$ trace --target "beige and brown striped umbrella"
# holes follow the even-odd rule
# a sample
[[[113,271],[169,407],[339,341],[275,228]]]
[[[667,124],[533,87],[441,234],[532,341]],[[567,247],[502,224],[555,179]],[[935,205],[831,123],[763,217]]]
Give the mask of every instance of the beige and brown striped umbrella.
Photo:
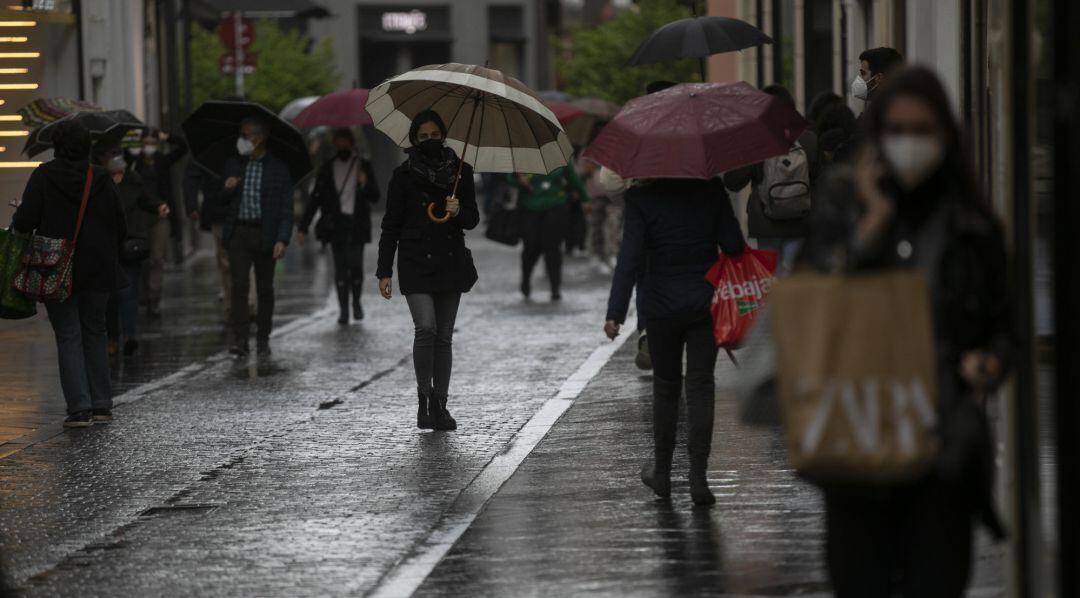
[[[565,132],[554,115],[525,84],[496,70],[473,65],[450,63],[420,67],[391,79],[371,90],[366,107],[377,128],[403,147],[409,147],[408,131],[413,118],[422,111],[430,109],[438,113],[447,125],[447,144],[478,172],[547,174],[570,163],[573,150]]]

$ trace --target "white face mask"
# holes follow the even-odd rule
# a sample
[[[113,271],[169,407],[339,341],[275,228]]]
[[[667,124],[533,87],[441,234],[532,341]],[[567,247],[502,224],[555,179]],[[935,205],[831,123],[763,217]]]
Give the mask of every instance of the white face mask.
[[[143,155],[149,156],[153,156],[157,151],[157,146],[148,144],[143,146],[142,151]]]
[[[860,75],[856,75],[855,79],[852,82],[850,88],[852,96],[861,100],[867,100],[869,91],[867,84]]]
[[[931,135],[905,134],[886,135],[881,142],[882,154],[895,175],[902,188],[910,190],[918,186],[939,169],[944,159],[945,154],[943,144]]]
[[[116,155],[109,160],[106,166],[107,169],[110,174],[116,174],[124,171],[126,167],[126,163],[122,155]]]
[[[141,155],[142,149],[141,147],[134,147],[129,149],[130,153],[135,156]]]
[[[254,151],[255,147],[253,143],[249,140],[240,136],[237,141],[236,147],[238,152],[241,156],[247,156],[251,155]]]

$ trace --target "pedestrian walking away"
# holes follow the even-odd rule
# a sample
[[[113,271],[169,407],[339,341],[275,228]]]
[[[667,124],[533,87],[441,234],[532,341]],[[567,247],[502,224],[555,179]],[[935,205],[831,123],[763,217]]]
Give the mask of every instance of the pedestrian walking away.
[[[1004,533],[991,505],[995,451],[982,403],[1006,373],[1013,344],[1010,289],[1002,227],[978,195],[959,129],[942,83],[928,69],[914,68],[892,73],[867,113],[867,142],[852,168],[842,168],[822,181],[820,201],[803,256],[808,266],[824,271],[848,270],[917,269],[924,272],[929,290],[938,386],[938,452],[930,472],[912,482],[885,484],[870,482],[823,485],[826,507],[826,561],[837,597],[958,597],[964,595],[972,569],[974,522],[984,522],[995,537]]]
[[[542,255],[553,301],[561,300],[561,290],[563,259],[562,248],[569,231],[570,201],[584,202],[588,200],[584,184],[571,165],[560,168],[547,175],[517,175],[519,194],[518,202],[523,246],[521,261],[521,292],[527,300],[531,297],[531,280],[533,270]]]
[[[660,497],[669,498],[671,489],[671,465],[675,447],[679,403],[685,382],[688,430],[687,449],[690,462],[689,482],[692,500],[697,505],[712,505],[716,500],[709,487],[706,472],[711,448],[715,394],[714,372],[718,349],[714,341],[710,307],[714,290],[704,277],[723,249],[725,254],[740,255],[745,244],[729,198],[719,177],[710,180],[692,179],[656,179],[631,187],[625,194],[624,233],[610,293],[604,330],[610,339],[617,337],[627,314],[633,289],[646,262],[642,301],[649,316],[648,340],[653,368],[653,405],[654,459],[643,467],[640,478]]]
[[[118,257],[126,232],[123,210],[115,185],[105,169],[90,163],[91,141],[89,132],[79,123],[72,121],[58,124],[53,134],[55,157],[35,169],[27,182],[20,205],[13,216],[13,226],[16,231],[58,239],[73,239],[78,229],[78,241],[72,264],[72,293],[66,300],[44,304],[56,338],[61,387],[68,406],[64,427],[86,427],[96,422],[106,423],[112,419],[112,400],[107,351],[106,310],[109,295],[126,285]]]
[[[812,190],[820,169],[819,147],[816,134],[808,129],[803,132],[787,154],[771,158],[761,162],[725,173],[723,178],[728,190],[738,191],[750,184],[752,191],[746,208],[748,219],[748,236],[756,239],[758,248],[778,251],[781,261],[781,271],[788,272],[792,268],[800,245],[805,236],[808,216],[812,207]],[[769,85],[763,91],[779,98],[794,108],[795,102],[788,90],[778,85]]]
[[[361,297],[363,273],[364,248],[371,240],[371,205],[379,200],[379,192],[370,161],[363,159],[357,152],[354,134],[347,128],[338,128],[333,131],[334,158],[324,163],[318,172],[314,188],[298,227],[297,240],[303,245],[312,221],[318,211],[322,214],[315,228],[316,239],[330,245],[332,249],[336,288],[340,309],[339,324],[348,324],[350,314],[350,294],[353,317],[358,321],[364,318]]]
[[[96,164],[105,168],[116,185],[125,217],[127,235],[120,251],[120,264],[128,284],[110,296],[107,313],[108,343],[110,357],[118,353],[122,342],[124,356],[130,357],[138,351],[137,328],[137,317],[141,287],[140,283],[143,264],[150,254],[150,231],[154,224],[167,218],[170,212],[167,204],[147,193],[133,164],[128,164],[125,160],[119,139],[100,140],[95,144],[93,155]]]
[[[388,300],[392,297],[393,262],[397,253],[399,290],[406,298],[415,326],[413,357],[418,394],[417,426],[424,429],[453,430],[458,426],[447,408],[453,356],[452,339],[461,296],[472,288],[478,277],[471,255],[465,244],[465,231],[474,229],[480,222],[471,166],[460,163],[458,156],[445,145],[446,125],[436,112],[424,111],[414,117],[409,132],[408,159],[395,170],[388,186],[386,213],[383,217],[377,271],[381,295]],[[456,197],[451,195],[456,173],[461,169]]]
[[[257,290],[256,343],[258,356],[268,356],[271,351],[269,343],[274,305],[274,279],[276,261],[283,258],[292,234],[293,222],[292,190],[294,182],[286,165],[267,150],[269,126],[260,119],[253,117],[241,122],[236,147],[239,155],[229,159],[224,165],[224,181],[219,200],[227,206],[222,237],[227,250],[232,284],[232,317],[234,339],[229,351],[236,356],[246,356],[249,351],[250,324],[247,298],[249,287],[249,271],[254,270]]]
[[[175,242],[181,234],[178,208],[173,199],[172,168],[188,151],[187,145],[181,136],[171,136],[157,129],[150,129],[142,136],[141,146],[132,150],[137,173],[150,197],[168,206],[170,217],[154,222],[150,230],[150,255],[144,266],[146,299],[148,313],[153,320],[159,317],[164,272],[170,241],[174,240],[174,254],[180,244]],[[161,152],[162,144],[167,142],[171,147],[169,151]],[[183,255],[177,255],[177,260],[181,259]]]

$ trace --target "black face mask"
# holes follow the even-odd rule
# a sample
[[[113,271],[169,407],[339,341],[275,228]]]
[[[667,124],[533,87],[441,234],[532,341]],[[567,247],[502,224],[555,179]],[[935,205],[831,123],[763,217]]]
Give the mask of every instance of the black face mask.
[[[444,144],[442,139],[429,139],[420,143],[418,146],[421,151],[427,158],[436,159],[442,156]]]
[[[353,153],[351,149],[337,149],[336,154],[337,159],[344,161],[349,159]]]

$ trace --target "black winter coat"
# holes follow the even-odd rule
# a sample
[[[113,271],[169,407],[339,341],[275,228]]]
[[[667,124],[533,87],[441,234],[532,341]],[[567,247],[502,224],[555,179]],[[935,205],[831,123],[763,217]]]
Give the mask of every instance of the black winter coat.
[[[362,168],[366,175],[367,183],[363,188],[357,187],[353,213],[350,217],[342,214],[338,183],[334,180],[333,167],[335,160],[329,160],[320,167],[313,190],[298,226],[298,231],[306,234],[317,212],[321,211],[321,216],[315,227],[316,239],[326,243],[350,242],[354,244],[367,244],[372,240],[371,223],[371,205],[378,202],[380,196],[374,173],[370,161],[356,158],[359,162],[348,176],[357,177],[357,168]]]
[[[115,185],[105,169],[95,165],[93,181],[82,228],[77,242],[73,265],[73,292],[90,291],[111,292],[124,287],[127,283],[119,268],[119,251],[127,233],[122,204]],[[33,232],[47,237],[72,239],[75,232],[88,166],[88,161],[71,161],[57,158],[36,168],[26,184],[21,204],[14,214],[13,223],[15,230],[26,233]]]
[[[472,168],[467,164],[463,167],[457,194],[460,204],[460,214],[445,224],[437,224],[430,221],[427,214],[428,205],[435,202],[437,214],[441,214],[448,191],[411,172],[406,162],[395,170],[388,186],[386,212],[383,218],[376,277],[381,278],[393,277],[394,256],[398,254],[398,281],[401,294],[453,292],[468,292],[478,279],[470,251],[466,248],[464,231],[473,229],[479,224],[480,216],[475,197]]]
[[[151,226],[159,219],[158,215],[160,207],[164,202],[148,194],[133,165],[129,165],[121,182],[117,187],[124,213],[127,230],[126,239],[149,239]]]
[[[711,180],[661,179],[630,188],[625,194],[624,229],[607,309],[607,319],[620,323],[625,321],[632,292],[640,271],[644,270],[643,311],[650,320],[708,312],[714,291],[713,287],[704,276],[719,257],[719,250],[732,255],[742,254],[745,243],[729,197],[721,180],[715,177]]]
[[[849,270],[858,271],[920,267],[927,275],[934,332],[938,379],[941,446],[937,466],[932,475],[951,486],[951,491],[967,498],[973,511],[981,513],[993,531],[997,526],[992,507],[991,492],[994,465],[989,426],[959,371],[962,356],[969,351],[979,350],[994,353],[1005,367],[1009,365],[1014,344],[1011,307],[1013,292],[1007,276],[1007,259],[1003,231],[989,212],[963,201],[954,185],[942,173],[906,195],[890,184],[892,196],[897,198],[897,211],[893,221],[874,245],[859,247],[853,243],[855,227],[863,209],[856,197],[850,168],[842,167],[826,178],[816,190],[815,210],[812,216],[812,231],[800,256],[801,263],[823,271]]]

